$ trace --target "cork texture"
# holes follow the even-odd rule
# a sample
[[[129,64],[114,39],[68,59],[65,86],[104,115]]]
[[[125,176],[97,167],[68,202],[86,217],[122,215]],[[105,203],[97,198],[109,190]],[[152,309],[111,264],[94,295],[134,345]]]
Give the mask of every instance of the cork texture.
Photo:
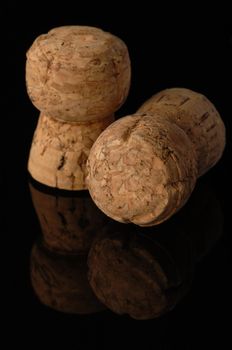
[[[105,214],[118,221],[126,223],[131,222],[143,226],[149,226],[161,223],[182,207],[190,195],[194,187],[197,174],[196,154],[190,140],[183,130],[161,117],[135,115],[125,117],[113,123],[101,134],[92,147],[87,163],[87,184],[91,195],[96,204]]]
[[[65,26],[50,30],[47,34],[40,35],[34,42],[27,53],[26,74],[27,91],[34,105],[45,115],[67,121],[89,121],[98,120],[114,113],[124,102],[128,94],[131,74],[129,54],[126,46],[122,40],[111,34],[94,27],[76,26]]]
[[[91,289],[87,277],[87,264],[85,260],[79,257],[66,257],[53,254],[45,249],[42,245],[37,243],[33,247],[31,255],[31,279],[33,288],[41,303],[51,308],[64,313],[83,314],[91,314],[103,310],[104,306],[98,301]]]
[[[101,132],[114,120],[113,115],[99,121],[83,123],[73,123],[63,122],[46,116],[41,113],[33,139],[30,152],[28,164],[28,169],[33,178],[42,183],[49,186],[69,190],[79,190],[86,189],[85,177],[86,175],[86,162],[91,148],[94,142]]]
[[[222,155],[225,145],[225,128],[222,120],[218,112],[214,106],[204,95],[184,88],[170,88],[162,91],[156,94],[147,101],[139,108],[138,113],[144,113],[150,115],[155,115],[158,113],[183,129],[192,142],[196,151],[198,163],[198,176],[202,175],[218,162]]]
[[[95,205],[87,192],[86,195],[67,197],[57,193],[53,194],[42,192],[30,184],[30,190],[34,207],[40,223],[43,239],[43,244],[50,250],[60,254],[78,254],[87,255],[93,240],[99,230],[101,230],[104,225],[106,217]]]

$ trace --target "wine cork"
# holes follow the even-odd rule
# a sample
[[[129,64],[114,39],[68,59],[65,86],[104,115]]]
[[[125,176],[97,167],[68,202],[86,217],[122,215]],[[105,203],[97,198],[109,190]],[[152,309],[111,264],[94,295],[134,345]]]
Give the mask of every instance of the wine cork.
[[[95,140],[108,125],[114,120],[113,115],[97,121],[82,123],[80,122],[70,123],[54,119],[45,115],[41,114],[39,118],[37,127],[33,139],[30,152],[28,164],[28,169],[32,177],[37,181],[52,187],[69,190],[81,190],[86,189],[85,177],[86,175],[86,162],[91,148]]]
[[[93,199],[97,205],[105,214],[118,221],[126,223],[131,222],[143,226],[149,226],[157,224],[165,220],[182,207],[190,195],[194,187],[197,174],[196,154],[191,142],[185,132],[176,125],[159,116],[143,116],[138,114],[133,116],[127,116],[113,123],[102,133],[94,144],[90,153],[87,164],[88,175],[87,180],[88,188]]]
[[[170,88],[162,91],[154,95],[139,108],[138,113],[143,113],[154,116],[158,113],[184,130],[192,142],[197,155],[198,167],[198,176],[200,176],[207,172],[210,168],[216,164],[221,157],[225,146],[225,128],[222,120],[214,105],[203,95],[188,89],[182,88]]]
[[[58,254],[74,254],[87,255],[93,240],[100,229],[105,225],[106,219],[105,215],[94,204],[87,191],[80,194],[79,193],[71,196],[66,196],[56,191],[56,193],[46,193],[43,189],[39,189],[31,183],[29,185],[34,207],[39,220],[42,232],[43,244],[48,249]]]
[[[47,116],[70,122],[83,121],[92,121],[102,119],[114,113],[124,102],[128,94],[130,83],[130,61],[128,51],[126,46],[122,40],[111,34],[94,27],[78,26],[63,26],[51,30],[46,34],[40,35],[34,42],[27,53],[26,76],[27,90],[32,102],[41,112]]]
[[[70,256],[68,257],[57,255],[48,251],[40,244],[36,243],[32,248],[31,257],[31,279],[33,288],[41,303],[53,309],[64,313],[83,314],[90,314],[104,310],[104,306],[98,301],[91,289],[87,277],[87,265],[85,260],[78,256]]]

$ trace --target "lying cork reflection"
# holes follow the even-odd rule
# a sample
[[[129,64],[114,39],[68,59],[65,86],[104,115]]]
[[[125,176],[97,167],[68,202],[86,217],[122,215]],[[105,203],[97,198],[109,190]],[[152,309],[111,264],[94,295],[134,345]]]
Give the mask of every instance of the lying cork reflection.
[[[64,312],[85,313],[77,309],[77,303],[92,305],[87,307],[88,313],[95,312],[93,305],[97,305],[96,298],[109,309],[118,314],[127,314],[136,319],[149,319],[158,317],[170,311],[189,292],[194,274],[194,268],[197,262],[205,256],[221,236],[223,231],[223,216],[220,204],[211,189],[200,182],[197,186],[196,190],[184,209],[166,223],[155,227],[143,228],[133,225],[125,225],[114,222],[103,215],[99,210],[93,211],[94,205],[88,195],[67,197],[62,196],[58,190],[54,196],[50,193],[50,197],[59,202],[59,215],[56,209],[48,204],[47,194],[37,189],[39,196],[33,196],[34,204],[41,223],[42,211],[46,218],[46,227],[50,225],[49,236],[47,228],[43,233],[42,243],[36,245],[32,251],[31,273],[33,286],[41,302],[51,307]],[[82,244],[80,250],[76,244],[74,251],[71,249],[72,239],[65,253],[63,239],[64,229],[70,226],[70,222],[78,222],[87,215],[89,221],[87,226],[92,228],[89,232],[78,225],[72,226],[76,236],[80,233]],[[72,215],[67,215],[67,201],[77,201],[79,204],[81,200],[89,204],[78,211],[78,205]],[[72,301],[73,307],[67,305],[67,300]],[[72,293],[80,287],[83,292]],[[56,213],[54,221],[54,215],[49,215],[49,210]],[[83,285],[88,286],[88,292],[84,291]],[[52,237],[56,237],[56,244],[52,243]],[[40,197],[40,206],[36,201]],[[84,237],[88,243],[83,244]],[[91,239],[87,234],[91,231]],[[90,285],[94,293],[90,293]],[[66,225],[63,221],[61,217],[65,218]],[[94,296],[95,301],[89,301]],[[86,282],[88,274],[89,284]],[[81,301],[83,295],[86,299]]]

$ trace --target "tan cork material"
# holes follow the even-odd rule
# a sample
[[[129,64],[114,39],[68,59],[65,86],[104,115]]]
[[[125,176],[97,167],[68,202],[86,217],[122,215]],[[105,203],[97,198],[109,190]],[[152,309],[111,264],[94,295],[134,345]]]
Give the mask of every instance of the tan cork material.
[[[26,74],[27,91],[34,105],[44,114],[51,117],[66,121],[89,121],[98,120],[106,117],[114,113],[124,102],[128,94],[131,75],[130,60],[127,48],[124,42],[117,37],[98,28],[82,26],[65,26],[52,29],[46,34],[40,35],[34,42],[27,53]]]
[[[218,112],[213,104],[202,94],[183,88],[170,88],[162,91],[156,94],[147,101],[139,108],[138,113],[146,113],[149,115],[154,115],[158,112],[185,131],[192,142],[196,151],[198,163],[198,176],[200,176],[207,172],[210,168],[216,164],[221,157],[225,146],[225,126]]]
[[[182,129],[159,116],[143,116],[139,114],[125,117],[111,124],[99,137],[92,147],[87,163],[88,176],[87,181],[88,188],[93,199],[97,205],[105,214],[118,221],[126,223],[132,222],[141,226],[149,226],[160,223],[165,220],[182,207],[190,195],[194,187],[197,174],[196,154],[191,142],[188,137]]]
[[[102,131],[106,127],[113,121],[113,114],[124,103],[129,91],[131,75],[130,59],[125,43],[117,37],[98,28],[82,26],[65,26],[52,29],[46,34],[40,35],[34,42],[27,53],[26,72],[26,81],[28,94],[33,104],[41,111],[40,118],[33,140],[28,165],[28,169],[34,179],[46,185],[68,190],[81,190],[86,189],[85,178],[85,163],[90,149],[93,143]]]
[[[225,145],[225,129],[222,119],[213,105],[207,98],[202,95],[187,89],[174,88],[165,90],[152,97],[132,116],[125,117],[110,125],[97,139],[90,153],[87,168],[88,172],[87,181],[90,194],[97,205],[105,214],[118,221],[126,223],[132,222],[141,226],[150,226],[158,224],[166,220],[183,206],[191,194],[197,178],[206,172],[221,158]]]
[[[69,190],[81,190],[86,189],[85,177],[86,173],[86,162],[91,148],[95,140],[108,125],[112,123],[114,119],[113,115],[97,121],[83,123],[79,122],[74,123],[70,123],[51,118],[41,114],[39,118],[37,127],[33,139],[30,152],[28,164],[28,169],[32,177],[38,181],[49,186]]]

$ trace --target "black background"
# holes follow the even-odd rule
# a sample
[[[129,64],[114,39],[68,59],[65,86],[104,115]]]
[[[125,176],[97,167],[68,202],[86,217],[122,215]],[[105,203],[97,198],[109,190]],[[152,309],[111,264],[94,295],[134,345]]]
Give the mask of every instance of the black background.
[[[220,348],[224,349],[230,336],[229,330],[231,310],[229,289],[231,274],[229,267],[230,200],[229,195],[231,173],[229,169],[230,158],[231,118],[231,89],[232,39],[230,9],[213,8],[212,4],[204,10],[201,5],[185,4],[181,6],[165,4],[161,6],[154,2],[151,6],[142,1],[139,5],[109,2],[104,5],[99,3],[82,5],[77,2],[73,5],[67,2],[50,5],[31,1],[28,5],[22,3],[9,5],[1,9],[2,37],[2,52],[3,63],[1,72],[3,89],[1,101],[2,106],[1,147],[1,175],[3,218],[3,228],[2,237],[6,237],[6,242],[2,243],[3,289],[7,296],[2,299],[2,308],[6,310],[5,324],[9,334],[8,341],[17,339],[18,343],[33,346],[39,342],[55,346],[65,342],[67,349],[102,346],[108,349],[124,346],[126,341],[130,349],[136,345],[143,348],[172,349],[192,349],[207,348],[217,343]],[[24,75],[25,53],[36,37],[54,27],[69,24],[80,24],[97,26],[122,38],[128,46],[132,65],[132,84],[128,99],[117,115],[122,116],[133,112],[149,97],[156,92],[168,87],[186,87],[203,93],[216,105],[226,125],[228,145],[220,163],[200,180],[210,184],[221,202],[224,211],[225,223],[225,232],[223,238],[205,260],[198,266],[192,290],[174,311],[158,320],[148,321],[135,321],[125,316],[121,317],[109,312],[92,316],[78,316],[64,315],[46,308],[39,303],[31,290],[29,275],[29,259],[31,246],[40,229],[32,205],[28,188],[27,161],[30,144],[37,120],[38,112],[31,103],[26,93]]]

